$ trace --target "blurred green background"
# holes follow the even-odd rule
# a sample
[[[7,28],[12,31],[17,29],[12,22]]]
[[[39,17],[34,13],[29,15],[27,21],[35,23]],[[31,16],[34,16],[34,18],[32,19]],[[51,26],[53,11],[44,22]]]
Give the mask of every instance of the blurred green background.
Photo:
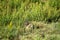
[[[0,40],[60,40],[60,0],[0,0]],[[42,26],[44,28],[39,28]],[[31,26],[32,24],[32,28]],[[26,29],[27,28],[29,29]]]

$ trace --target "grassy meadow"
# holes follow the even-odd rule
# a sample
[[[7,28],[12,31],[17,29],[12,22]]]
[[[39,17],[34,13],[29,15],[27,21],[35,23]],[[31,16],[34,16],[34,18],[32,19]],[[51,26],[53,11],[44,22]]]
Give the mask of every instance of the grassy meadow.
[[[60,40],[60,0],[0,0],[0,40]]]

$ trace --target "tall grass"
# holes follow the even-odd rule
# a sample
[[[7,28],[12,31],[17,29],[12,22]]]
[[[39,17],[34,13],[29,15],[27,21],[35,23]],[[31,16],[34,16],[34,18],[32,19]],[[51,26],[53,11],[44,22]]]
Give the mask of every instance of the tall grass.
[[[9,35],[7,36],[13,35],[13,36],[17,34],[18,34],[18,30],[23,27],[25,26],[23,25],[25,21],[43,21],[48,22],[46,21],[51,22],[59,21],[58,20],[60,17],[60,0],[0,0],[0,36],[3,37],[1,36],[5,36]]]

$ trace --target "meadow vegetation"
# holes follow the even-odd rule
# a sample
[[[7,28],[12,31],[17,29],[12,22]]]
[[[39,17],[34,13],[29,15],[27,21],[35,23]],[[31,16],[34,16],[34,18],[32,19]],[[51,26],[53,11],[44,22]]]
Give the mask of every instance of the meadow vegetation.
[[[0,0],[0,40],[60,40],[60,0]]]

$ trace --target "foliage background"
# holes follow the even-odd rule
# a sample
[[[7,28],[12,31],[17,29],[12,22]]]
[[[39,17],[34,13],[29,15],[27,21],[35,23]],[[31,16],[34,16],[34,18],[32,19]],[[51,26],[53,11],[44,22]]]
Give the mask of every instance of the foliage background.
[[[24,35],[25,32],[24,32],[24,29],[25,27],[24,27],[24,24],[26,21],[36,21],[39,22],[40,20],[42,22],[44,21],[45,23],[50,23],[50,25],[48,27],[51,25],[52,27],[50,27],[54,29],[53,27],[56,27],[51,25],[53,23],[54,26],[57,21],[59,23],[57,24],[57,28],[60,28],[59,26],[60,26],[60,0],[0,0],[0,36],[4,40],[6,39],[6,40],[9,40],[9,39],[11,40],[16,37],[17,39],[14,39],[14,40],[18,40],[18,38],[16,36],[18,35]],[[40,39],[43,40],[42,38],[39,37],[39,34],[36,33],[36,34],[38,37],[36,37],[36,39],[35,39],[35,35],[33,35],[34,36],[34,38],[31,38],[31,40],[40,40]],[[55,38],[56,35],[54,37],[52,36],[52,40],[59,40],[60,39],[58,36],[56,39]],[[21,40],[24,40],[26,38],[24,37],[24,39],[23,39],[23,36]],[[35,29],[35,32],[37,30],[39,32],[37,29]],[[44,39],[44,40],[48,40],[48,39]],[[28,32],[27,33],[30,35],[31,35],[31,34],[29,34]],[[50,37],[49,37],[49,40],[50,40]],[[28,40],[27,38],[26,40]],[[28,35],[25,35],[28,36]],[[48,30],[50,30],[48,29]],[[58,29],[60,31],[59,29]],[[32,33],[32,34],[34,34]],[[47,36],[46,37],[47,38]],[[57,31],[58,32],[58,31]],[[60,35],[60,34],[59,35]]]

